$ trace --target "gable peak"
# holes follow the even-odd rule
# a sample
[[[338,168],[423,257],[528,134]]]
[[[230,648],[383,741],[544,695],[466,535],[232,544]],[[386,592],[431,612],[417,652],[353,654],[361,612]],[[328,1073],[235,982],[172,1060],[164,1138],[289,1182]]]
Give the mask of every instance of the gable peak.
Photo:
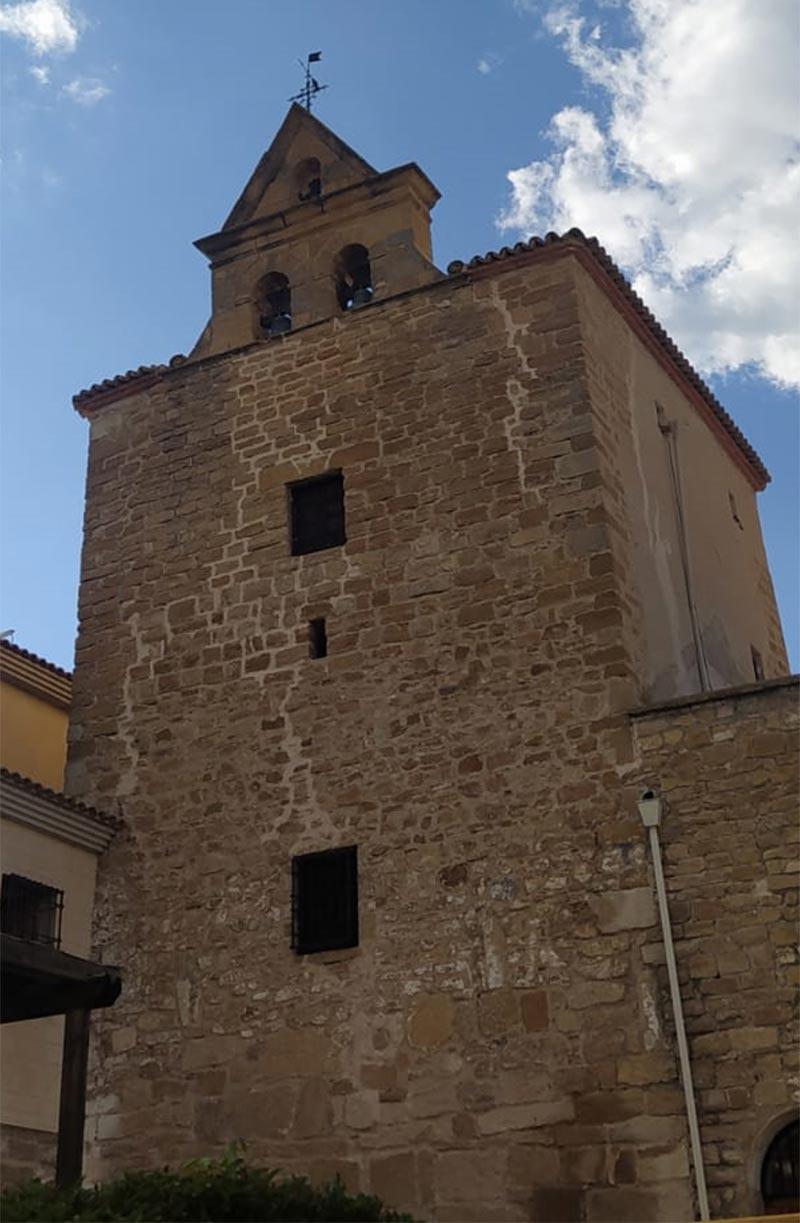
[[[264,153],[223,226],[223,231],[240,227],[257,217],[282,211],[309,197],[308,192],[315,180],[321,180],[326,192],[348,186],[374,175],[378,172],[318,118],[299,104],[293,103],[268,149]]]

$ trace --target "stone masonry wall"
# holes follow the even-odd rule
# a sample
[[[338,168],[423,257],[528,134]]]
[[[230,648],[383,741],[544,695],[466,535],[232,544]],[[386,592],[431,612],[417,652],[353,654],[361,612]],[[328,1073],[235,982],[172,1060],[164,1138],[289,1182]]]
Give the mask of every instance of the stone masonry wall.
[[[642,783],[659,789],[667,802],[661,832],[668,889],[698,1104],[712,1218],[758,1214],[763,1207],[759,1191],[761,1165],[768,1143],[783,1123],[796,1116],[799,1098],[797,1004],[798,990],[797,920],[798,878],[798,685],[797,678],[684,702],[636,715],[633,722]],[[641,949],[646,962],[659,964],[664,953],[656,938]],[[659,971],[665,1000],[667,986],[664,968]]]
[[[658,982],[656,915],[635,799],[638,776],[627,715],[639,692],[620,629],[628,599],[612,557],[584,368],[573,260],[564,258],[447,281],[237,352],[172,369],[153,389],[102,408],[93,419],[67,792],[124,814],[127,830],[101,862],[95,951],[126,969],[124,994],[113,1010],[94,1017],[89,1175],[209,1153],[242,1136],[256,1159],[322,1176],[334,1172],[426,1217],[442,1220],[685,1219],[692,1214],[682,1097]],[[290,949],[290,859],[294,853],[356,843],[359,848],[361,944],[355,951],[298,957]],[[338,466],[345,472],[347,545],[299,558],[289,556],[285,483]],[[329,656],[308,659],[307,621],[327,617]]]
[[[678,385],[582,266],[576,278],[587,378],[609,539],[620,590],[624,640],[639,682],[643,700],[652,703],[699,691],[750,683],[755,679],[752,648],[760,653],[766,678],[780,677],[788,672],[788,661],[761,532],[756,496],[749,479]],[[707,677],[705,683],[699,671],[687,591],[687,574],[696,618],[696,631]],[[683,553],[676,494],[685,526],[685,559]],[[671,450],[677,487],[671,478]]]

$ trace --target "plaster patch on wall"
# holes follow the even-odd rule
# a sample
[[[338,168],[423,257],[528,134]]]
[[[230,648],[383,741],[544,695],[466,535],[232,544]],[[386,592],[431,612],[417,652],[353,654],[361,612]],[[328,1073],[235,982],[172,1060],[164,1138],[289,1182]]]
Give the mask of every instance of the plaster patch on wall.
[[[650,1051],[663,1040],[658,1016],[657,1005],[649,986],[646,982],[640,982],[639,988],[641,1007],[645,1020],[644,1044],[647,1051]]]
[[[505,418],[503,425],[509,449],[516,457],[520,490],[524,494],[533,492],[538,502],[538,490],[528,488],[525,457],[520,435],[522,431],[522,413],[528,402],[526,388],[518,378],[510,377],[506,382],[506,393],[512,408],[511,416]],[[492,284],[492,300],[503,320],[508,345],[516,354],[522,371],[532,381],[538,379],[538,374],[517,337],[528,330],[528,323],[515,323],[508,307],[500,293],[499,281],[495,280]]]

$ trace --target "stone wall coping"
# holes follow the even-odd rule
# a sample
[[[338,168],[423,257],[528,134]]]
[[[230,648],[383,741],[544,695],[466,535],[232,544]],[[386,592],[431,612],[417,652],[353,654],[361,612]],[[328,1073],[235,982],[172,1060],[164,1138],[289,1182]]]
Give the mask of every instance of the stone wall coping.
[[[800,685],[800,673],[742,685],[707,692],[672,698],[666,701],[648,705],[638,706],[628,711],[628,716],[633,719],[657,715],[671,710],[761,695],[783,688],[792,688]]]

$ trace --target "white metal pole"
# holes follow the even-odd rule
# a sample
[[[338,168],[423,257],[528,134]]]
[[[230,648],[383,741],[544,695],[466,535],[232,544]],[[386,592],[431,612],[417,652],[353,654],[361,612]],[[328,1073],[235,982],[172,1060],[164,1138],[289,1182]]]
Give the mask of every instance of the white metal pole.
[[[700,1217],[704,1221],[710,1219],[706,1183],[690,1060],[684,1020],[682,1002],[668,907],[657,824],[660,818],[661,801],[652,796],[640,803],[640,813],[649,833],[650,844],[674,1020],[690,1141],[692,1160]]]

